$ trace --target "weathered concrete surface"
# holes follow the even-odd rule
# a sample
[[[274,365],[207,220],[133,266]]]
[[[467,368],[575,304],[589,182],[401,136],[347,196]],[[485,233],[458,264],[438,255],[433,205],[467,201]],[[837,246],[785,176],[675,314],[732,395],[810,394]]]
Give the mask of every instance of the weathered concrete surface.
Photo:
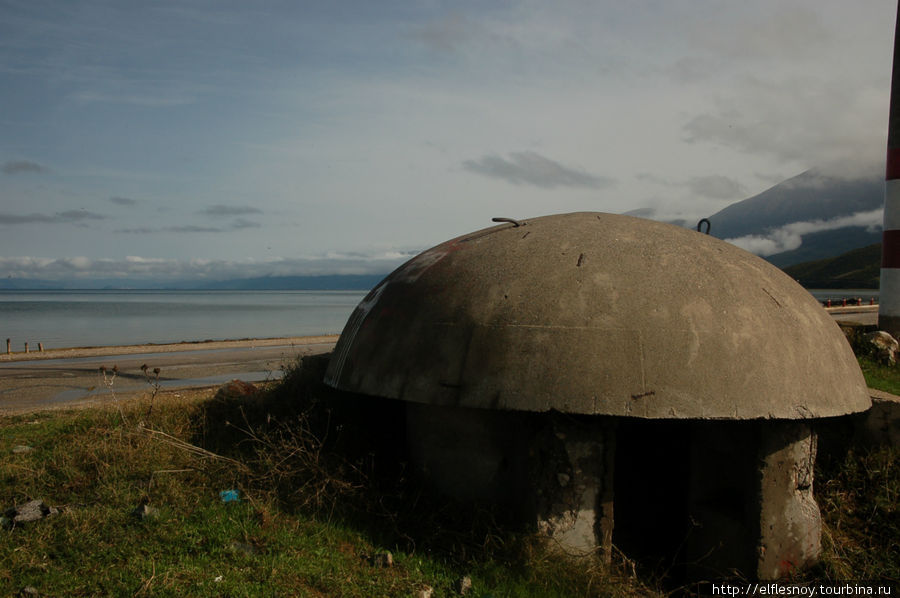
[[[436,407],[407,402],[407,434],[412,462],[440,492],[460,500],[488,502],[505,506],[516,519],[541,533],[553,547],[570,556],[594,555],[609,563],[613,544],[643,564],[664,566],[678,578],[706,579],[732,575],[775,580],[815,562],[820,550],[821,519],[811,490],[817,439],[805,421],[642,421],[629,418],[500,412],[469,408]]]
[[[857,412],[871,406],[865,384],[852,352],[836,324],[812,296],[774,266],[730,244],[687,229],[630,217],[596,213],[575,213],[531,219],[521,226],[504,224],[454,239],[423,252],[393,272],[358,305],[339,340],[325,380],[342,390],[431,404],[500,409],[618,415],[646,418],[701,419],[811,418]]]
[[[612,427],[597,418],[574,418],[570,416],[500,412],[468,408],[436,407],[408,402],[406,414],[408,443],[412,462],[437,490],[460,501],[483,501],[506,506],[513,518],[541,532],[555,548],[574,556],[601,554],[601,558],[609,560],[612,544]]]
[[[537,529],[565,553],[575,556],[599,554],[604,561],[609,562],[611,556],[613,523],[613,476],[614,434],[611,424],[598,419],[579,419],[557,416],[549,419],[538,435],[529,452],[530,474],[535,494],[535,517]]]
[[[821,551],[821,516],[813,495],[813,474],[816,452],[816,437],[808,425],[800,422],[773,422],[761,428],[761,465],[759,559],[756,574],[759,579],[770,580],[785,577],[795,569],[805,568],[817,560]]]

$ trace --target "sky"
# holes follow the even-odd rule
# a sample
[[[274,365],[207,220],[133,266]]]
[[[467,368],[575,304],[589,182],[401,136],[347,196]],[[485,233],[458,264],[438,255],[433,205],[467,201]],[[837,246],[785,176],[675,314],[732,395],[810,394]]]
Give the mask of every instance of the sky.
[[[214,279],[257,276],[388,272],[410,256],[455,236],[490,226],[492,217],[524,218],[574,211],[624,212],[649,207],[660,218],[700,219],[812,167],[845,177],[883,172],[896,3],[885,0],[767,0],[737,3],[718,0],[501,2],[381,1],[247,1],[0,0],[0,277]]]

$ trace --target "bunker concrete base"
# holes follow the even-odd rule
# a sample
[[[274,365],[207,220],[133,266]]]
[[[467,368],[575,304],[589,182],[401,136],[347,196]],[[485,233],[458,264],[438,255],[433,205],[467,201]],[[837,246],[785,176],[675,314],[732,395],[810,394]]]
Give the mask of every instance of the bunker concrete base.
[[[808,425],[798,422],[773,422],[764,427],[761,445],[762,465],[760,469],[761,479],[759,559],[757,572],[759,579],[777,579],[791,573],[793,569],[809,566],[817,560],[821,551],[821,515],[813,496],[813,473],[816,454],[816,437]]]
[[[461,501],[483,501],[505,506],[516,519],[547,537],[549,545],[571,556],[593,555],[608,563],[614,543],[628,555],[650,566],[662,566],[678,578],[694,579],[739,575],[762,579],[777,579],[814,562],[820,553],[820,513],[811,493],[816,441],[810,427],[801,422],[759,422],[655,421],[589,416],[516,413],[407,403],[407,437],[413,463],[438,490]]]
[[[407,403],[407,438],[413,463],[439,491],[458,500],[491,502],[508,507],[517,519],[544,534],[552,546],[572,556],[597,555],[608,562],[611,553],[612,525],[612,427],[601,419],[542,414],[513,413],[461,408],[437,407]]]
[[[562,551],[577,556],[595,553],[606,562],[610,561],[613,524],[613,450],[614,434],[610,424],[596,418],[578,418],[555,414],[544,419],[528,453],[528,468],[536,496],[533,520],[539,532],[543,533]]]

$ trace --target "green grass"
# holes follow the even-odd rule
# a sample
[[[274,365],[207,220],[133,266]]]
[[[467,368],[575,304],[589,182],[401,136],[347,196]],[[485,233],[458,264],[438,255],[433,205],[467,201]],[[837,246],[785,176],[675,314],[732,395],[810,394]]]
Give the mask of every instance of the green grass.
[[[503,531],[493,511],[449,505],[412,484],[390,455],[372,454],[372,441],[390,447],[389,439],[372,437],[387,431],[364,406],[332,404],[310,392],[319,373],[293,367],[282,383],[259,395],[225,398],[163,394],[106,408],[37,413],[0,419],[0,510],[38,498],[61,509],[57,515],[0,532],[0,595],[15,595],[29,585],[45,596],[412,596],[428,585],[436,596],[454,595],[454,584],[465,574],[473,579],[473,596],[631,596],[652,593],[636,579],[604,572],[587,562],[567,563],[546,552],[532,535]],[[243,500],[223,504],[219,492],[237,488]],[[131,512],[145,502],[157,513],[142,520]],[[375,557],[389,551],[394,556],[392,567],[378,566]],[[360,418],[370,424],[371,434],[358,434]],[[20,445],[33,447],[31,452],[12,453]]]
[[[894,394],[900,395],[900,369],[896,366],[891,366],[885,365],[867,356],[858,356],[858,361],[868,386],[880,390]]]
[[[857,447],[834,459],[821,459],[817,465],[816,498],[823,515],[823,541],[824,557],[819,566],[809,573],[814,578],[832,580],[864,579],[900,581],[900,450],[895,447],[883,446],[866,449]]]
[[[338,399],[319,385],[322,362],[307,361],[304,367],[289,368],[283,381],[258,394],[213,398],[210,390],[186,396],[163,393],[105,408],[37,413],[0,419],[0,509],[41,498],[61,513],[24,526],[0,530],[0,595],[17,595],[26,585],[52,596],[413,596],[425,586],[435,588],[434,596],[453,596],[455,583],[464,575],[472,577],[474,597],[548,596],[645,596],[657,593],[655,579],[637,579],[619,562],[607,573],[591,561],[568,562],[547,551],[538,538],[505,525],[502,513],[475,506],[456,505],[430,494],[410,480],[399,456],[400,407],[357,397]],[[815,489],[824,522],[822,563],[804,576],[808,580],[900,579],[900,457],[896,448],[854,449],[818,460]],[[131,511],[144,502],[157,511],[155,516],[139,520]],[[241,502],[222,503],[219,492],[237,488]],[[380,567],[375,556],[392,553],[393,567]],[[31,452],[12,453],[20,445],[33,447]],[[879,375],[896,379],[894,369]]]

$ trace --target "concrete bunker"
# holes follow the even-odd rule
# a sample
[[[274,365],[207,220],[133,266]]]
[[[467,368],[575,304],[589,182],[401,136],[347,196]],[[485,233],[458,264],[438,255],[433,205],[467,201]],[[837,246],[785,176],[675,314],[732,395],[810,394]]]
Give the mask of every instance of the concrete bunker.
[[[419,254],[389,275],[359,304],[346,325],[327,368],[326,383],[341,390],[405,401],[410,458],[440,490],[462,500],[488,500],[507,505],[566,553],[610,556],[613,544],[644,563],[664,563],[679,576],[742,575],[772,580],[815,561],[820,551],[820,518],[811,490],[816,447],[815,421],[865,410],[871,405],[863,377],[840,329],[808,293],[774,266],[729,244],[687,229],[630,217],[597,213],[576,213],[509,222],[454,239]]]

